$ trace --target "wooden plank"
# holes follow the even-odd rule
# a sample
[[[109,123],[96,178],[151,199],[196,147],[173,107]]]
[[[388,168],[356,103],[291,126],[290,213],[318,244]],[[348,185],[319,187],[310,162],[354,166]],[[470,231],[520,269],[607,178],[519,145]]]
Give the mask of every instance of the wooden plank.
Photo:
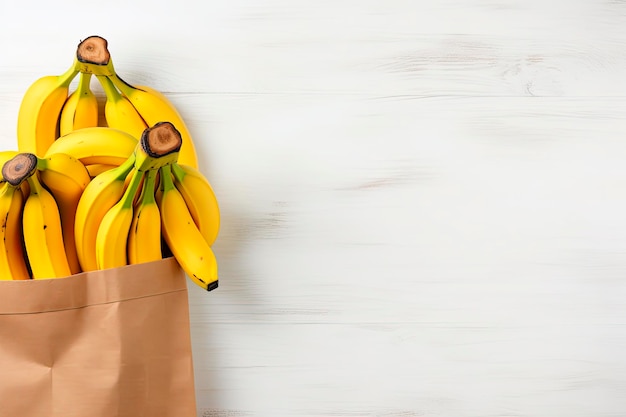
[[[332,97],[323,95],[248,96],[215,96],[214,123],[217,136],[231,139],[216,146],[216,153],[227,157],[214,167],[216,191],[223,193],[225,227],[215,248],[227,279],[220,288],[222,296],[207,304],[204,291],[190,290],[196,350],[215,357],[211,365],[200,370],[200,402],[203,412],[323,416],[374,415],[540,415],[537,410],[555,415],[613,415],[625,405],[619,393],[624,387],[623,329],[626,319],[624,273],[625,200],[620,190],[626,176],[622,161],[624,126],[620,121],[623,98],[379,98]],[[222,121],[220,113],[230,115],[233,107],[248,124]],[[283,112],[312,123],[277,123]],[[267,155],[266,168],[250,172],[258,154]],[[329,107],[319,123],[312,122],[325,102]],[[255,136],[250,131],[276,133]],[[243,396],[250,408],[240,406]]]

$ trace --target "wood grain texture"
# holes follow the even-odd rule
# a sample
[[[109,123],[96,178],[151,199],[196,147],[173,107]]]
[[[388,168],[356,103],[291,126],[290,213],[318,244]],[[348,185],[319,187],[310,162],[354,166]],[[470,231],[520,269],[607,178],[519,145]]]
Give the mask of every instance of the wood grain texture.
[[[626,1],[453,0],[438,1],[272,0],[204,3],[182,0],[174,5],[143,1],[131,3],[116,1],[94,7],[89,19],[80,19],[91,6],[78,7],[65,1],[34,6],[21,3],[0,6],[2,16],[11,16],[0,29],[0,138],[5,149],[13,147],[18,104],[25,88],[39,75],[62,72],[69,64],[75,43],[91,34],[106,36],[117,69],[127,81],[151,85],[167,93],[179,108],[197,141],[203,167],[220,200],[223,216],[221,233],[215,246],[221,269],[220,289],[209,295],[191,286],[190,298],[199,416],[572,417],[622,417],[626,409],[626,127]],[[121,24],[121,15],[135,17],[133,24]]]

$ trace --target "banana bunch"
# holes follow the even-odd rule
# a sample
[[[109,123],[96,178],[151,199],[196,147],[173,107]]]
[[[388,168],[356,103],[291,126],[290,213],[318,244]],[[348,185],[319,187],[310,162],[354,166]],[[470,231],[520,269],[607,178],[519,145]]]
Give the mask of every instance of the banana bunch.
[[[27,89],[18,112],[17,150],[0,151],[0,278],[15,280],[61,278],[81,272],[121,267],[125,265],[155,261],[170,256],[175,257],[190,279],[202,288],[210,291],[218,287],[217,261],[212,248],[220,229],[220,212],[213,188],[198,168],[195,146],[184,121],[172,103],[161,93],[149,87],[130,85],[115,73],[105,38],[92,36],[79,43],[73,65],[62,75],[41,77]],[[91,80],[97,80],[104,92],[104,106],[99,105],[99,99],[91,88]],[[76,77],[76,89],[69,89]]]
[[[171,253],[194,283],[207,290],[218,288],[217,263],[212,247],[219,230],[219,208],[212,187],[206,178],[195,168],[178,162],[183,141],[180,133],[171,122],[160,122],[145,129],[132,155],[117,167],[97,175],[86,187],[76,208],[75,229],[75,238],[78,257],[84,271],[113,268],[161,259]]]
[[[105,269],[158,260],[172,254],[194,283],[207,290],[216,289],[218,284],[217,263],[212,247],[219,232],[219,207],[210,183],[197,169],[178,162],[182,143],[180,132],[169,122],[160,122],[145,130],[133,150],[124,161],[92,178],[83,160],[91,162],[91,158],[111,158],[108,154],[98,156],[98,146],[93,144],[92,152],[83,151],[82,145],[69,146],[60,138],[54,145],[67,152],[49,152],[42,158],[34,154],[11,151],[0,152],[0,159],[5,158],[0,185],[0,215],[3,221],[0,255],[0,275],[1,279],[60,278],[84,271]]]
[[[3,181],[1,185],[0,208],[4,217],[4,224],[2,229],[4,249],[3,256],[0,260],[0,268],[2,279],[59,278],[80,272],[80,268],[76,255],[72,235],[75,207],[84,189],[90,180],[85,167],[77,160],[66,154],[56,154],[47,158],[40,158],[31,153],[17,153],[14,157],[5,162],[2,167]]]
[[[126,132],[138,140],[145,129],[161,121],[168,121],[174,124],[181,133],[184,143],[180,151],[179,162],[197,168],[198,164],[195,146],[185,122],[175,106],[165,95],[153,88],[146,86],[133,86],[122,79],[115,71],[106,39],[98,36],[90,36],[79,43],[73,63],[67,71],[60,75],[50,75],[41,77],[29,86],[22,99],[18,114],[17,129],[18,151],[44,156],[57,139],[72,132],[94,127],[108,127]],[[103,119],[100,117],[98,99],[91,87],[92,78],[97,78],[104,92],[105,98]],[[91,168],[94,173],[102,172],[107,166],[95,166]],[[70,90],[71,84],[78,78],[76,89]],[[102,119],[107,123],[99,126]]]

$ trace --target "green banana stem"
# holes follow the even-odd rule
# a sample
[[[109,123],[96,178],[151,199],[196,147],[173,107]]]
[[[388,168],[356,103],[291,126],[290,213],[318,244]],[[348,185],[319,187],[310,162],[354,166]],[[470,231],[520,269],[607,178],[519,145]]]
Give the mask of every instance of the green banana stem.
[[[134,153],[129,156],[129,158],[117,167],[111,169],[114,173],[116,180],[121,180],[125,178],[130,172],[134,168],[135,160],[135,155]],[[104,171],[107,172],[109,171]]]
[[[121,199],[122,208],[127,209],[132,209],[138,190],[144,176],[144,172],[136,170],[132,173],[132,177]]]
[[[95,75],[102,86],[107,99],[112,102],[117,102],[122,99],[121,93],[117,89],[108,77],[103,75]]]
[[[1,183],[0,181],[0,199],[6,194],[13,192],[16,190],[20,191],[19,190],[19,186],[16,186],[6,181],[2,181]]]
[[[155,186],[156,176],[159,170],[155,169],[146,171],[144,182],[141,199],[141,204],[144,205],[155,204]]]
[[[175,162],[171,166],[171,170],[174,177],[179,183],[183,181],[184,178],[187,174],[184,170],[179,164]]]
[[[10,192],[11,192],[11,190],[16,188],[18,188],[14,186],[5,181],[4,181],[0,183],[0,201],[4,195]]]
[[[77,89],[79,95],[82,96],[88,96],[92,94],[91,88],[90,86],[90,82],[92,75],[91,73],[87,73],[81,72],[80,75],[78,84]]]
[[[160,168],[160,188],[163,193],[165,193],[175,188],[172,178],[172,170],[171,165],[166,165]]]
[[[32,173],[33,174],[29,175],[26,179],[30,187],[30,194],[39,194],[43,192],[44,188],[36,174]]]
[[[119,89],[120,92],[126,96],[128,96],[133,93],[132,92],[133,90],[137,90],[137,88],[128,83],[121,78],[118,74],[114,73],[108,76],[107,76],[112,83]]]
[[[48,167],[48,158],[38,157],[37,156],[36,167],[38,171],[43,171],[47,169]]]
[[[79,70],[76,65],[73,65],[64,73],[58,76],[59,85],[63,87],[69,87],[69,86],[79,72]]]
[[[80,72],[84,73],[88,73],[92,74],[97,75],[109,76],[115,73],[112,61],[105,65],[100,65],[91,63],[81,62],[76,59],[75,63]]]

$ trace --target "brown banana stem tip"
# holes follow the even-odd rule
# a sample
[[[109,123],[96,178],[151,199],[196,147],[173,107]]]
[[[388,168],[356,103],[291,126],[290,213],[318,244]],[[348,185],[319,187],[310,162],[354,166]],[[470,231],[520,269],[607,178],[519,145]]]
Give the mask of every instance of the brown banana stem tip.
[[[110,59],[110,55],[108,49],[108,44],[107,40],[99,36],[91,36],[80,42],[77,48],[77,58],[80,62],[101,65],[107,65]]]
[[[37,167],[38,158],[33,153],[19,153],[11,159],[6,162],[2,167],[2,176],[8,183],[14,186],[18,186],[25,180],[33,174]]]
[[[143,131],[141,138],[141,148],[151,157],[161,157],[180,150],[182,143],[182,138],[180,133],[171,122],[159,122]]]

